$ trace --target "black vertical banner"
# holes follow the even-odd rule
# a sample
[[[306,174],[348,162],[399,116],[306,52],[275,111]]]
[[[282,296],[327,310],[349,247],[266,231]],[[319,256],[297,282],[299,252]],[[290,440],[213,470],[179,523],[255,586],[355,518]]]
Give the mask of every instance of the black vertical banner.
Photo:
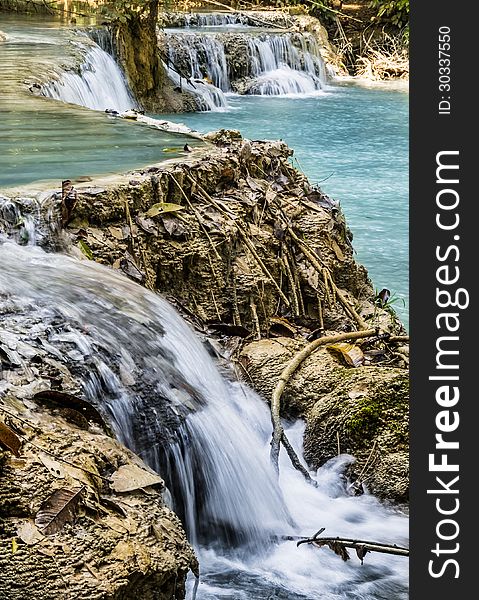
[[[478,175],[476,140],[479,132],[477,112],[478,99],[473,91],[476,74],[478,12],[477,3],[411,0],[410,153],[410,235],[411,433],[411,518],[410,597],[414,600],[429,598],[440,600],[477,597],[477,541],[479,530],[477,510],[479,439],[479,400],[478,385],[479,367],[477,302],[473,291],[479,240],[474,208],[478,203],[478,186],[474,179]]]

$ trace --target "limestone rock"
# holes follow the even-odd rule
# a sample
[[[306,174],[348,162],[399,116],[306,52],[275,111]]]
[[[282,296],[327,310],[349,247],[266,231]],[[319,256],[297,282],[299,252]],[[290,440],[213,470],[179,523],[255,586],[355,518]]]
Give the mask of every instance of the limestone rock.
[[[60,417],[40,410],[29,410],[20,402],[7,402],[8,411],[21,417],[22,422],[12,419],[22,430],[24,442],[20,459],[16,459],[8,452],[1,452],[0,473],[2,484],[0,488],[0,595],[13,600],[59,600],[81,600],[132,599],[167,600],[184,597],[184,581],[189,569],[197,570],[197,562],[179,520],[163,502],[161,493],[150,488],[148,494],[141,490],[118,494],[109,486],[107,476],[119,466],[137,468],[141,460],[117,442],[102,433],[80,430]],[[65,524],[56,534],[42,536],[31,522],[40,505],[55,489],[79,487],[85,487],[74,522]],[[46,468],[39,447],[47,453],[65,466],[63,479],[58,479]]]

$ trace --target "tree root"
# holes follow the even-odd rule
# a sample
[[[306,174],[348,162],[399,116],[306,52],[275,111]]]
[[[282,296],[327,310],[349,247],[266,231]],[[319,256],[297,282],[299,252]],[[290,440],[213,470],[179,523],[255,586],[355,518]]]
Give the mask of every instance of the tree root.
[[[318,338],[310,343],[293,357],[283,370],[271,397],[271,416],[273,428],[270,456],[274,468],[279,474],[279,457],[280,445],[282,442],[286,449],[289,442],[286,437],[281,421],[281,397],[288,382],[296,371],[301,365],[315,350],[321,346],[347,340],[361,339],[378,335],[378,331],[374,329],[370,329],[357,332],[351,332]],[[305,475],[303,468],[299,470]],[[292,465],[298,468],[294,461]]]

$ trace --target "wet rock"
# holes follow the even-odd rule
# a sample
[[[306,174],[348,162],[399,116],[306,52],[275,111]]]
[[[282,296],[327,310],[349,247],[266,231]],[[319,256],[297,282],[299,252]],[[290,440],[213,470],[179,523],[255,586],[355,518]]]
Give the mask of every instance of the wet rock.
[[[408,418],[409,382],[407,369],[371,365],[354,368],[343,363],[326,348],[321,348],[306,360],[288,383],[282,398],[282,414],[291,418],[301,417],[306,423],[304,438],[305,457],[311,469],[316,469],[338,454],[338,444],[341,453],[353,455],[356,460],[351,466],[348,473],[351,483],[356,482],[356,489],[369,491],[381,499],[404,503],[408,501],[409,477],[408,448]],[[305,346],[305,342],[283,338],[251,342],[245,346],[239,356],[239,361],[245,374],[245,380],[250,382],[265,400],[269,401],[283,369],[295,354]]]

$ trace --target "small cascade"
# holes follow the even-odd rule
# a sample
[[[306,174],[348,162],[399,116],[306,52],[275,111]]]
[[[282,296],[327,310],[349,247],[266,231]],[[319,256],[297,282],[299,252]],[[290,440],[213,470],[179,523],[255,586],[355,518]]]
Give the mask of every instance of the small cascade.
[[[60,213],[59,203],[50,197],[44,202],[40,199],[27,198],[18,200],[13,200],[0,195],[0,241],[2,234],[20,245],[36,246],[55,245],[52,240],[58,240]]]
[[[238,25],[247,26],[250,22],[250,18],[246,15],[239,13],[193,13],[184,15],[184,27],[221,27]]]
[[[186,90],[195,97],[198,111],[202,112],[207,111],[219,111],[224,110],[228,107],[227,98],[221,89],[210,83],[202,79],[185,79],[179,75],[176,71],[164,64],[168,75],[178,89]]]
[[[191,27],[181,31],[171,30],[165,31],[165,37],[170,75],[173,70],[196,83],[208,82],[223,93],[234,93],[271,96],[309,94],[316,93],[324,88],[327,78],[325,65],[317,41],[311,33],[283,32],[273,31],[269,32],[222,30],[215,33],[198,30],[194,31]],[[201,96],[205,90],[209,98],[204,102],[208,107],[211,102],[211,89],[203,90],[200,86],[196,94]],[[220,102],[214,107],[223,106],[223,97],[219,94]],[[214,22],[213,15],[209,15],[209,21]],[[222,20],[226,15],[220,15]]]
[[[42,87],[43,95],[68,103],[74,104],[97,110],[103,110],[110,109],[121,112],[134,108],[139,108],[127,85],[125,78],[120,68],[111,55],[97,45],[90,44],[85,49],[85,56],[78,72],[72,71],[63,71],[57,80],[51,82]]]

